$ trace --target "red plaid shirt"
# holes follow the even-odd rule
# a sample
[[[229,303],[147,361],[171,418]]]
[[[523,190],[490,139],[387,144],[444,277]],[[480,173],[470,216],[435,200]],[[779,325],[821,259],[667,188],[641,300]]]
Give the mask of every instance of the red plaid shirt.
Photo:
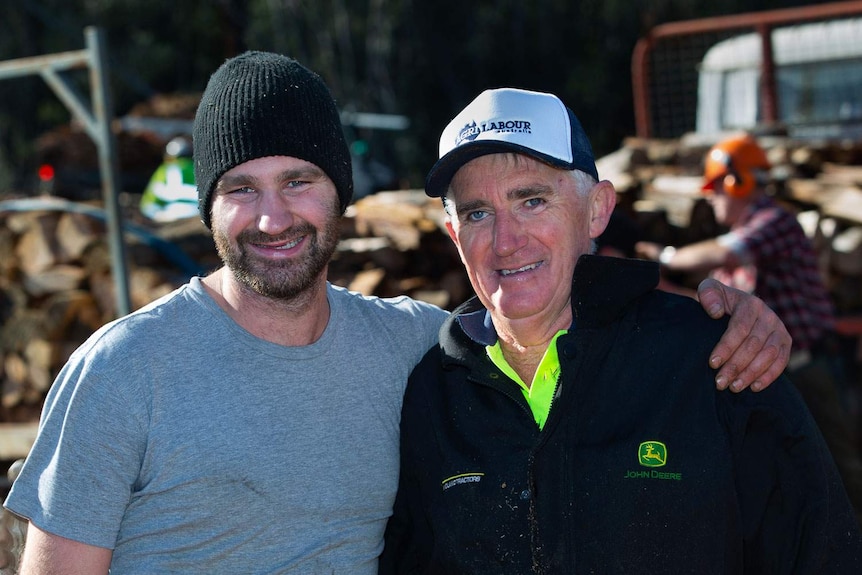
[[[793,214],[779,205],[769,196],[761,196],[750,205],[737,223],[719,241],[729,246],[743,264],[735,267],[727,266],[714,270],[711,276],[726,284],[760,297],[783,321],[792,337],[794,350],[811,349],[828,332],[834,328],[834,312],[831,300],[818,268],[816,252]]]

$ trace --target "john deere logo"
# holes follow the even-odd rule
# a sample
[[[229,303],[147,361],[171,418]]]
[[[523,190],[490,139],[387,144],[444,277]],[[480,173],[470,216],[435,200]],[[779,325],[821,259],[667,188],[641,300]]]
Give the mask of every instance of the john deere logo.
[[[667,449],[664,443],[656,441],[648,441],[640,444],[638,454],[639,463],[643,466],[648,467],[660,467],[665,465],[667,461]]]

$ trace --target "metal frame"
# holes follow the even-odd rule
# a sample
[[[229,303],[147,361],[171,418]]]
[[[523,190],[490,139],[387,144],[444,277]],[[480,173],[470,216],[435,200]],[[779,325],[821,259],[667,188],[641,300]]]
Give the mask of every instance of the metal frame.
[[[86,49],[0,62],[0,80],[35,74],[39,74],[85,129],[96,145],[98,150],[102,190],[114,280],[117,315],[127,315],[131,311],[125,243],[123,239],[123,224],[118,199],[119,170],[116,139],[111,129],[113,117],[113,104],[108,77],[108,65],[103,31],[96,27],[87,27],[85,31]],[[90,104],[62,74],[66,71],[81,68],[89,69]]]
[[[746,29],[753,29],[760,35],[762,47],[762,67],[760,91],[765,122],[771,123],[776,121],[778,112],[777,91],[775,85],[775,67],[772,51],[771,30],[777,26],[862,14],[862,0],[850,1],[736,15],[674,22],[659,25],[650,30],[647,36],[638,41],[633,52],[631,68],[636,132],[639,137],[648,138],[652,136],[652,126],[650,114],[651,96],[649,91],[650,75],[650,55],[658,40],[702,33]]]

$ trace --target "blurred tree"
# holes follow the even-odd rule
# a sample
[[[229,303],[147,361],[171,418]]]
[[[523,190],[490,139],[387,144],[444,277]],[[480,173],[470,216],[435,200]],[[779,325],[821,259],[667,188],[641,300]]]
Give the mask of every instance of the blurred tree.
[[[600,155],[614,150],[633,129],[630,63],[634,42],[652,26],[666,21],[819,3],[805,0],[585,0],[473,0],[209,0],[142,2],[135,0],[6,0],[3,5],[4,34],[0,36],[0,60],[82,49],[86,25],[98,25],[106,30],[116,114],[123,115],[134,105],[159,93],[201,92],[210,74],[226,58],[247,49],[273,50],[293,56],[325,77],[341,108],[369,112],[403,114],[412,120],[408,132],[382,136],[402,176],[413,186],[421,186],[423,174],[435,159],[438,132],[453,114],[484,88],[506,85],[556,92],[577,111]],[[0,191],[24,184],[21,175],[31,173],[32,142],[39,133],[69,120],[69,113],[37,77],[13,80],[0,91]],[[379,134],[357,133],[373,147]]]

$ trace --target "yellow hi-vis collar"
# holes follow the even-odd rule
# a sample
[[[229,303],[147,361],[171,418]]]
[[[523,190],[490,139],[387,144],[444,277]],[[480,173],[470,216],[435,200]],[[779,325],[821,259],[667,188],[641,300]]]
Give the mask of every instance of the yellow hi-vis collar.
[[[554,336],[550,342],[534,375],[530,386],[526,385],[506,360],[503,355],[499,340],[492,346],[486,346],[487,353],[492,362],[506,375],[519,384],[531,410],[538,427],[542,429],[547,419],[557,384],[560,372],[560,364],[556,344],[556,340],[568,330],[560,330]]]

